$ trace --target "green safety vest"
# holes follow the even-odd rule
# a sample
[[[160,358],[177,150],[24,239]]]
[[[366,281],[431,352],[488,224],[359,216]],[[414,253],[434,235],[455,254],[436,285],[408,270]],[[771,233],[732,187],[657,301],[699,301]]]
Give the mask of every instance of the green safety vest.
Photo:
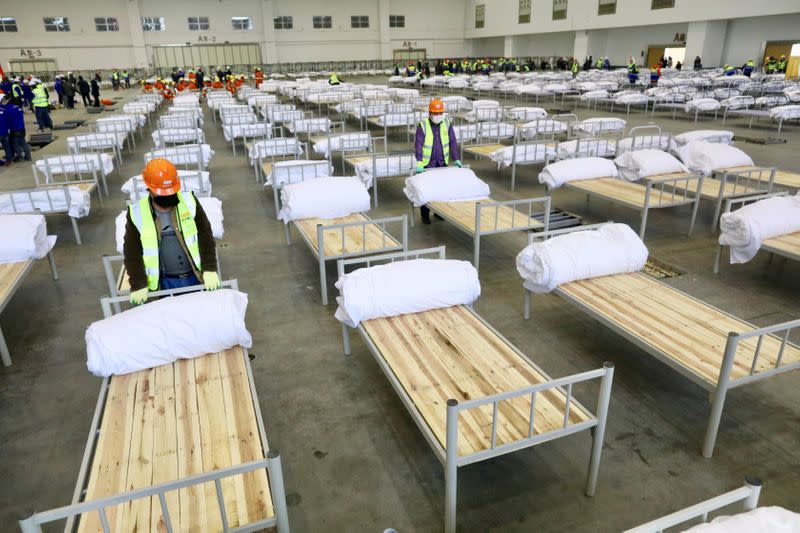
[[[23,94],[22,88],[21,87],[18,83],[14,83],[12,86],[12,96],[16,97],[17,98],[21,98]]]
[[[779,60],[777,64],[777,68],[781,70],[785,70],[787,66],[787,60]]]
[[[130,217],[140,234],[140,238],[143,250],[143,259],[149,290],[154,291],[158,290],[160,277],[159,260],[159,235],[150,205],[149,196],[145,196],[138,202],[129,206]],[[202,270],[199,248],[198,231],[194,219],[196,211],[196,199],[192,193],[185,194],[178,192],[179,203],[177,207],[179,226],[179,233],[198,271]]]
[[[430,163],[433,147],[433,130],[431,126],[430,121],[427,119],[419,123],[425,134],[422,150],[422,160],[421,162],[424,168]],[[445,164],[449,165],[450,154],[449,149],[449,120],[443,120],[439,125],[440,136]]]
[[[602,68],[604,64],[604,60],[602,59],[598,59],[595,63],[596,68],[600,69],[601,68]]]
[[[332,73],[330,76],[329,81],[331,84],[336,83],[340,83],[340,81],[337,76],[336,73]]]
[[[638,68],[636,64],[634,63],[630,63],[627,68],[630,75],[631,74],[637,74],[638,72]]]
[[[119,77],[117,72],[113,72],[113,78],[114,80],[118,80]]]
[[[579,72],[578,71],[579,69],[577,61],[576,63],[575,61],[572,65],[571,69],[573,73]]]
[[[38,85],[32,90],[34,97],[31,104],[35,107],[49,107],[49,103],[46,96],[44,87],[42,85]]]
[[[767,64],[767,69],[773,70],[777,68],[777,62],[773,60],[774,61],[769,61]]]

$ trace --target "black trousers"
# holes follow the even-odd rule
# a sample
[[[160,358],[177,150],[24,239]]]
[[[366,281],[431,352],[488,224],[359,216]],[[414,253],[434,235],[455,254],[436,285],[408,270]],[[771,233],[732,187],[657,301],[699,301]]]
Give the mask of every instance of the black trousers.
[[[89,94],[85,93],[81,93],[82,100],[85,107],[87,107],[90,105],[91,101]]]
[[[100,107],[99,95],[95,95],[93,96],[94,100],[93,106],[96,107]]]

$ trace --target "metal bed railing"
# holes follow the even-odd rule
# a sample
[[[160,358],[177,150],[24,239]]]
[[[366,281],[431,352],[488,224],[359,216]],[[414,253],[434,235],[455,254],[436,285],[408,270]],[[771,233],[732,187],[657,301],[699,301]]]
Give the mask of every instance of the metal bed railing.
[[[64,185],[68,186],[73,185],[92,184],[94,189],[97,193],[98,201],[102,209],[103,205],[103,195],[98,178],[98,171],[94,166],[96,161],[91,161],[92,166],[90,170],[84,170],[83,172],[55,173],[46,174],[44,182],[40,182],[39,173],[35,164],[32,166],[34,177],[35,185],[37,189],[43,189],[57,185]],[[82,177],[87,172],[91,174],[92,178],[88,180]],[[63,180],[58,181],[52,178],[56,176],[63,176]],[[99,159],[99,154],[91,154],[96,155]],[[105,185],[105,176],[103,181]],[[108,194],[106,186],[106,195]],[[80,154],[83,155],[91,155],[89,154]]]
[[[559,149],[559,145],[556,146],[556,158],[561,160],[568,159],[590,157],[615,157],[617,148],[616,141],[607,138],[593,137],[580,137],[575,140],[575,151],[570,153],[563,152]]]
[[[181,191],[183,192],[192,191],[196,196],[203,197],[210,197],[211,191],[210,177],[203,180],[203,171],[179,175]],[[139,200],[143,197],[148,194],[148,190],[143,178],[135,176],[132,180],[132,196],[134,202]]]
[[[341,168],[343,176],[346,172],[345,165],[346,154],[356,157],[360,155],[366,156],[375,152],[375,146],[378,141],[383,141],[384,148],[382,152],[386,153],[388,147],[386,137],[372,137],[368,131],[343,134],[337,137],[328,136],[328,159],[333,167],[334,153],[339,153],[341,157]],[[331,146],[338,142],[338,147]]]
[[[186,170],[206,171],[205,159],[203,155],[203,144],[187,144],[177,146],[157,149],[154,149],[144,154],[144,160],[145,164],[156,158],[162,158],[167,159],[177,167],[181,167]]]
[[[653,207],[662,208],[681,205],[694,204],[687,235],[692,236],[700,200],[704,176],[688,173],[683,176],[659,178],[643,178],[642,182],[645,187],[644,205],[642,209],[639,237],[644,238],[649,208]]]
[[[158,121],[158,128],[161,129],[184,128],[188,129],[191,128],[197,128],[199,125],[198,120],[193,112],[192,114],[185,114],[165,115],[160,117]]]
[[[188,144],[204,144],[204,134],[202,128],[175,128],[173,129],[159,129],[155,130],[155,145],[160,148]]]
[[[750,511],[756,508],[762,487],[762,481],[754,477],[746,477],[744,486],[734,490],[699,503],[644,524],[625,531],[624,533],[661,533],[667,529],[695,519],[699,517],[703,523],[707,522],[710,513],[740,502],[744,511]]]
[[[256,182],[260,183],[264,182],[266,177],[263,172],[263,163],[268,160],[271,164],[290,156],[298,160],[301,154],[308,160],[308,143],[303,143],[293,137],[272,137],[274,138],[257,141],[253,144],[253,152],[252,156]]]
[[[122,142],[118,134],[114,133],[93,133],[73,136],[68,137],[67,142],[70,152],[74,154],[88,151],[91,152],[99,152],[110,153],[117,161],[118,165],[122,164],[121,148]]]
[[[67,178],[74,175],[78,182],[81,176],[90,172],[94,181],[98,183],[102,179],[105,196],[109,195],[106,177],[101,158],[101,153],[80,153],[61,156],[50,156],[37,160],[32,166],[36,187],[46,184],[57,183],[54,177],[58,175],[65,175],[65,182],[75,181]],[[44,163],[44,170],[39,167],[38,162]],[[102,207],[102,198],[99,199]],[[40,172],[43,179],[39,178]]]
[[[136,146],[134,133],[135,127],[130,120],[109,119],[107,118],[99,120],[90,126],[90,132],[95,133],[109,133],[118,134],[123,140],[123,145],[127,144],[129,150],[133,150]]]
[[[750,196],[761,193],[768,194],[772,191],[773,184],[776,172],[776,167],[758,167],[753,169],[731,172],[723,172],[719,178],[720,184],[720,191],[715,204],[715,210],[712,222],[712,231],[715,230],[719,222],[723,201],[726,198],[745,195]]]
[[[272,171],[271,186],[273,190],[273,199],[275,210],[276,218],[278,218],[281,208],[280,195],[280,190],[286,185],[303,182],[312,179],[331,176],[333,172],[333,168],[331,163],[328,159],[319,161],[305,161],[287,165],[277,166],[273,166]],[[287,226],[286,229],[287,239],[289,239],[289,231]]]
[[[10,214],[27,214],[32,213],[46,215],[63,213],[68,215],[72,225],[75,238],[78,245],[82,244],[81,236],[78,227],[76,219],[68,214],[73,201],[69,187],[85,183],[97,185],[96,179],[92,181],[75,181],[62,185],[47,185],[46,187],[0,192],[0,200],[7,196],[10,203]],[[65,204],[57,207],[55,202]],[[4,209],[3,214],[9,214]]]
[[[387,217],[373,219],[367,218],[358,221],[324,225],[319,223],[316,227],[317,246],[310,240],[310,236],[301,231],[300,234],[312,253],[318,258],[322,305],[328,305],[326,270],[325,261],[349,258],[366,255],[373,255],[400,250],[406,251],[408,246],[408,219],[406,215]],[[338,234],[341,246],[341,252],[326,256],[325,245],[325,234]],[[381,234],[381,246],[376,248],[370,248],[366,236],[368,227],[376,228]],[[348,243],[354,239],[347,240],[348,230],[361,229],[352,233],[360,236],[360,242],[355,243],[354,251],[347,252]],[[401,226],[401,236],[399,244],[390,234],[386,226],[398,224]],[[291,239],[290,224],[286,224],[287,245],[291,245]]]
[[[555,159],[555,147],[552,141],[523,141],[517,136],[512,145],[511,170],[511,191],[515,191],[517,167],[519,165],[537,164],[542,163],[545,165],[550,164],[551,158]]]
[[[380,178],[407,176],[411,175],[414,171],[416,161],[414,153],[391,153],[385,149],[383,153],[379,153],[373,150],[371,154],[373,201],[374,207],[378,207],[378,182]],[[396,158],[398,168],[396,173],[392,173],[390,167],[390,162]],[[386,172],[382,175],[379,174],[379,167],[385,168]],[[413,217],[410,225],[413,225]],[[379,166],[379,159],[381,163]]]

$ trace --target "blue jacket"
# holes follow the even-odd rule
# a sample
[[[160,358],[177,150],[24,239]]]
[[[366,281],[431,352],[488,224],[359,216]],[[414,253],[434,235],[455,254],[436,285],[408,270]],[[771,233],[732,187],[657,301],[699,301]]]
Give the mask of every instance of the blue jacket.
[[[57,79],[54,84],[55,91],[59,94],[59,95],[63,93],[62,83],[61,79]]]
[[[0,90],[2,90],[4,94],[9,94],[11,93],[12,83],[6,77],[0,84]]]
[[[7,136],[9,133],[9,129],[8,118],[7,110],[5,105],[0,105],[0,136]]]
[[[12,104],[6,104],[6,111],[7,121],[10,131],[25,131],[25,124],[23,112],[19,106]]]
[[[23,95],[26,100],[31,101],[33,98],[33,94],[32,90],[29,85],[23,85]]]

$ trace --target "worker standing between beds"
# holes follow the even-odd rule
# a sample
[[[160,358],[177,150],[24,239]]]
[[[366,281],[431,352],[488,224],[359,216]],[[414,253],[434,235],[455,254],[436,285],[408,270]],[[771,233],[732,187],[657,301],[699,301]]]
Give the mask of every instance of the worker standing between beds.
[[[451,154],[456,157],[459,151],[456,137],[452,126],[444,115],[445,107],[442,100],[434,99],[429,103],[429,117],[418,124],[416,129],[415,142],[416,173],[421,173],[427,168],[448,167],[451,161]],[[421,217],[424,224],[430,224],[430,209],[426,206],[420,206]],[[454,165],[460,168],[462,164],[459,159],[454,159]]]
[[[137,305],[145,303],[149,292],[198,285],[201,279],[206,290],[217,290],[221,285],[216,269],[217,265],[215,243],[210,223],[194,193],[181,191],[177,168],[167,160],[158,158],[150,161],[143,171],[143,178],[150,194],[128,207],[124,243],[124,263],[130,282],[130,302]]]

